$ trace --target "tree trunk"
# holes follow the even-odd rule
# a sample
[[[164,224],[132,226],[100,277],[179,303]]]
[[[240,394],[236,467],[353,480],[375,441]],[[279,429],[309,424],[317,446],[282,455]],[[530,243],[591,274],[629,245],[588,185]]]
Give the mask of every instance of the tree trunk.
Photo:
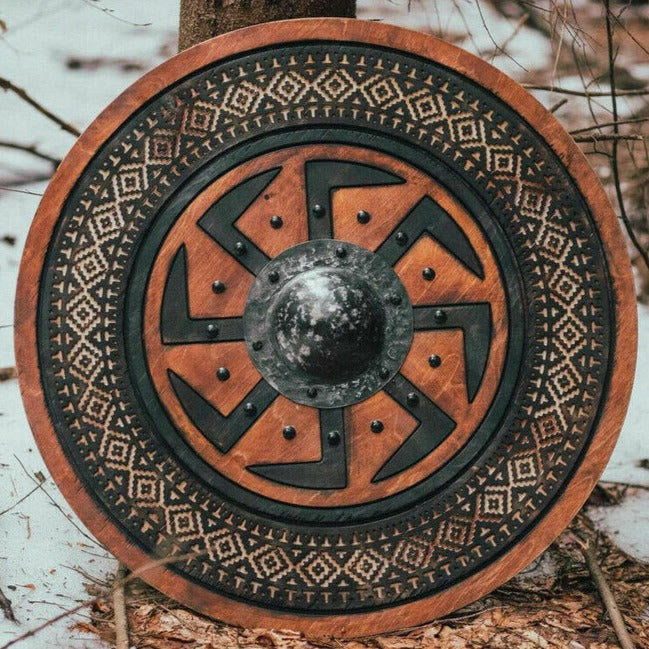
[[[254,24],[276,20],[292,18],[319,17],[329,16],[354,17],[356,9],[356,0],[181,0],[180,13],[179,52],[216,35]]]

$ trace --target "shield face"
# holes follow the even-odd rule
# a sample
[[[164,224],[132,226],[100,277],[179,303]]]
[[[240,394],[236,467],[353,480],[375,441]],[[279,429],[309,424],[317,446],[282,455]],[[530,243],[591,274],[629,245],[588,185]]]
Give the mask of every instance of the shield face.
[[[274,24],[222,37],[178,56],[140,81],[100,117],[65,161],[43,200],[23,260],[17,305],[17,344],[23,392],[30,420],[52,472],[86,524],[130,567],[148,566],[143,577],[189,606],[235,623],[291,627],[319,633],[362,634],[420,623],[480,597],[530,562],[558,534],[582,504],[608,459],[628,402],[635,350],[635,315],[629,266],[614,216],[577,148],[542,109],[512,82],[472,56],[423,35],[354,21],[323,20]]]

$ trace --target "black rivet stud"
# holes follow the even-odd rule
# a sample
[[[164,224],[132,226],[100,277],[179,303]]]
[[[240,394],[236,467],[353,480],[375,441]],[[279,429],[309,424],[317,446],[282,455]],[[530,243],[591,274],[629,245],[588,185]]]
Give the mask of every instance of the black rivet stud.
[[[342,258],[346,257],[347,253],[347,251],[344,247],[340,246],[339,246],[335,249],[335,253],[338,258]]]
[[[390,295],[389,299],[390,303],[396,306],[400,305],[402,302],[402,296],[396,293],[391,295]]]
[[[418,405],[419,401],[419,396],[414,392],[410,392],[407,396],[407,404],[410,406],[414,406]]]
[[[283,437],[287,440],[291,440],[295,438],[296,436],[296,430],[294,426],[289,425],[284,427],[282,431]]]
[[[330,446],[337,446],[339,445],[341,441],[341,437],[339,432],[337,431],[330,431],[327,435],[327,440]]]
[[[239,241],[235,243],[235,252],[238,256],[242,256],[247,252],[247,248],[246,244],[240,241]]]
[[[434,313],[434,318],[437,323],[441,324],[445,322],[446,322],[447,318],[446,312],[445,311],[441,309],[437,309]]]
[[[384,425],[382,421],[378,420],[373,420],[370,425],[370,428],[373,433],[379,433],[383,431],[384,429]]]
[[[271,270],[268,274],[268,278],[271,283],[277,283],[279,280],[280,276],[278,271],[276,270]]]
[[[225,283],[219,280],[217,280],[213,282],[212,287],[213,292],[217,294],[223,293],[226,289],[226,287]]]
[[[326,212],[326,210],[324,206],[317,204],[313,206],[312,210],[312,214],[317,218],[321,218],[325,216]]]
[[[213,324],[208,324],[206,328],[206,331],[208,338],[213,339],[217,338],[219,333],[219,330],[217,325]]]
[[[310,398],[314,398],[317,396],[318,392],[317,388],[313,387],[309,387],[306,392],[307,396]]]
[[[263,342],[259,340],[255,341],[254,341],[252,345],[253,350],[258,351],[262,349],[263,347]]]
[[[408,236],[405,232],[401,231],[398,231],[395,236],[395,238],[396,242],[400,245],[404,245],[406,244],[408,240]]]
[[[257,409],[253,402],[247,402],[244,406],[244,411],[247,415],[252,417],[252,416],[256,415],[257,411]]]
[[[389,371],[386,367],[381,367],[379,370],[379,374],[380,378],[385,379],[389,376],[390,372]]]
[[[217,378],[221,381],[226,381],[230,378],[230,374],[229,370],[225,367],[219,367],[217,371]]]
[[[425,267],[422,271],[422,275],[424,279],[428,281],[432,281],[435,277],[436,273],[433,269],[429,267]]]
[[[281,216],[275,215],[270,218],[270,224],[273,229],[277,229],[281,228],[283,224],[283,220]]]
[[[436,368],[440,366],[442,361],[440,356],[435,354],[433,354],[429,356],[428,362],[431,367]]]
[[[357,218],[358,222],[362,224],[366,224],[370,221],[371,217],[370,213],[364,210],[360,210],[357,214]]]

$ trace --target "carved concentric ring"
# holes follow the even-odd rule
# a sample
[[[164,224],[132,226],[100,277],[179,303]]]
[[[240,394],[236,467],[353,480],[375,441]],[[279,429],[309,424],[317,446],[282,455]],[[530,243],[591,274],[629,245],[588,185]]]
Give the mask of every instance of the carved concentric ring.
[[[37,215],[21,270],[16,311],[17,352],[27,413],[52,473],[87,525],[133,569],[163,555],[183,557],[142,574],[158,587],[207,613],[242,624],[292,626],[316,633],[360,634],[416,624],[485,594],[534,558],[575,514],[608,459],[628,401],[635,346],[633,299],[629,267],[614,216],[579,151],[546,113],[516,85],[479,60],[431,38],[382,25],[325,20],[277,24],[222,37],[175,58],[134,86],[93,125],[61,166]],[[315,397],[299,398],[271,372],[277,358]],[[363,376],[372,386],[351,400],[316,401]],[[316,334],[338,346],[334,355],[311,346]],[[303,265],[288,279],[281,274],[296,262]],[[337,373],[348,354],[355,365]]]
[[[257,146],[273,150],[242,162],[219,160],[231,170],[205,189],[167,229],[164,215],[146,240],[134,275],[148,276],[147,284],[133,284],[129,296],[130,355],[135,367],[148,366],[148,372],[134,371],[134,382],[144,392],[161,396],[144,400],[153,420],[170,422],[166,438],[172,447],[187,442],[213,470],[194,463],[194,471],[234,498],[261,511],[271,508],[292,520],[368,520],[414,503],[465,469],[476,453],[487,444],[510,399],[513,385],[501,379],[516,372],[521,358],[523,328],[510,337],[509,321],[522,321],[520,291],[509,244],[478,210],[488,233],[449,190],[423,169],[431,163],[402,148],[397,158],[388,141],[374,137],[374,150],[348,143],[362,142],[362,134],[333,130],[281,135]],[[316,350],[303,349],[307,333],[323,337],[322,322],[305,325],[317,312],[355,326]],[[331,294],[312,301],[332,273],[338,283]],[[356,289],[356,304],[336,303],[337,295]],[[379,330],[361,319],[370,312],[379,321]],[[331,371],[331,358],[337,355],[344,367]],[[434,278],[425,277],[428,263],[437,268]],[[217,379],[221,369],[228,371],[227,383]],[[288,440],[282,432],[288,427],[296,433]],[[207,183],[214,177],[211,169],[203,174]],[[398,159],[411,154],[413,165]]]

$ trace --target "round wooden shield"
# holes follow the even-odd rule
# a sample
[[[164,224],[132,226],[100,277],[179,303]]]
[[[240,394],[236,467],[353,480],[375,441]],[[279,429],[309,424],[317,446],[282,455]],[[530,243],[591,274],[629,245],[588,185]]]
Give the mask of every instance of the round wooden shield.
[[[628,403],[635,356],[635,311],[630,268],[616,219],[597,180],[571,139],[539,104],[512,81],[472,55],[430,37],[380,24],[328,19],[267,24],[216,38],[173,58],[128,89],[89,127],[60,167],[39,208],[22,263],[17,299],[16,338],[22,389],[30,421],[51,472],[84,522],[117,557],[163,591],[197,610],[237,624],[291,627],[318,634],[360,635],[422,623],[482,596],[524,567],[554,539],[582,505],[610,455]]]

